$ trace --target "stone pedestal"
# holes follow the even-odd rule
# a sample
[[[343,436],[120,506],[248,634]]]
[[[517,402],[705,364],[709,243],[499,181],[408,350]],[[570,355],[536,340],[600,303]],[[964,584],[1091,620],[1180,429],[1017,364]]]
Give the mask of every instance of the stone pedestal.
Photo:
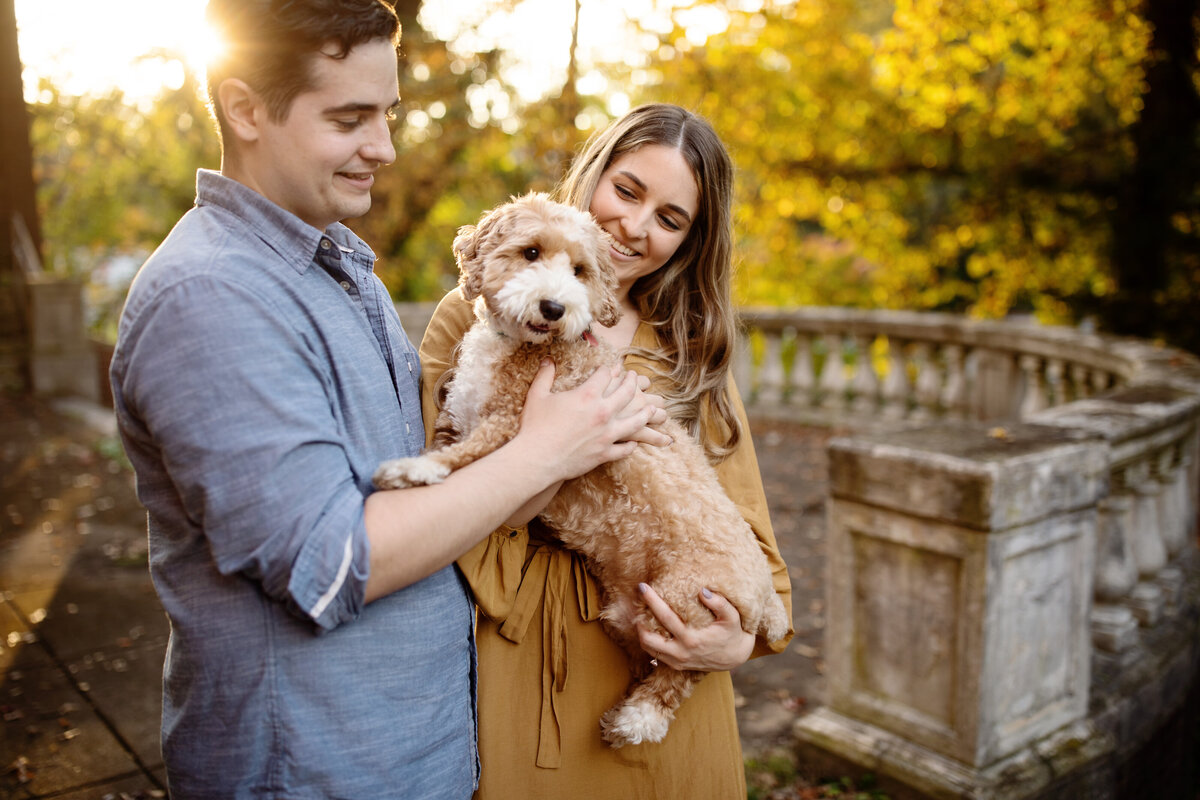
[[[1045,426],[1015,425],[1002,429],[964,423],[834,441],[830,448],[828,611],[826,635],[830,697],[828,706],[800,720],[796,732],[801,739],[938,796],[1020,797],[999,785],[1043,785],[1035,774],[1015,783],[1001,774],[1025,764],[1038,772],[1038,748],[1086,718],[1090,678],[1092,593],[1098,500],[1107,486],[1108,446],[1094,435]]]
[[[31,318],[31,382],[34,393],[42,395],[71,395],[94,401],[99,399],[99,389],[96,378],[95,355],[85,334],[82,284],[77,280],[39,276],[29,279]]]

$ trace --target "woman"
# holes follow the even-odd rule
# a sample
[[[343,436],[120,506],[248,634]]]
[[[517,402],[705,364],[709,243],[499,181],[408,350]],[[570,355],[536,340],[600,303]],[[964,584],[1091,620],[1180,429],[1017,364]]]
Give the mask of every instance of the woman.
[[[741,629],[737,611],[722,596],[704,591],[701,600],[714,612],[715,622],[701,630],[688,629],[650,589],[644,598],[671,636],[641,631],[641,644],[650,654],[672,666],[709,672],[682,706],[663,742],[612,749],[600,739],[599,718],[621,697],[631,681],[627,656],[607,636],[596,615],[600,606],[597,588],[580,557],[556,545],[554,534],[533,518],[552,494],[553,489],[457,562],[474,591],[478,609],[479,711],[482,776],[478,799],[597,797],[632,798],[744,798],[744,774],[729,670],[753,656],[782,651],[792,633],[777,642],[758,641]],[[728,494],[738,505],[768,554],[776,587],[790,613],[790,583],[773,536],[745,413],[728,369],[737,331],[731,297],[732,165],[723,146],[707,122],[674,105],[654,104],[636,108],[589,141],[558,189],[560,200],[590,211],[615,241],[611,250],[623,316],[613,327],[594,330],[615,347],[627,350],[626,365],[651,379],[652,390],[665,398],[668,411],[702,441]],[[473,320],[472,309],[456,289],[441,301],[422,342],[424,416],[428,427],[437,417],[437,381],[452,365],[454,347]]]

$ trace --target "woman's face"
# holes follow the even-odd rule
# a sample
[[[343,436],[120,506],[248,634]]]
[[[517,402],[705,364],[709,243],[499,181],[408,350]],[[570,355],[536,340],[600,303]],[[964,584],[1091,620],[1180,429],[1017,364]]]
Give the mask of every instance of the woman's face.
[[[601,176],[589,209],[598,222],[614,238],[610,253],[623,298],[636,280],[655,271],[668,261],[685,239],[698,214],[699,196],[697,184],[690,168],[678,150],[660,145],[645,145],[614,160]]]

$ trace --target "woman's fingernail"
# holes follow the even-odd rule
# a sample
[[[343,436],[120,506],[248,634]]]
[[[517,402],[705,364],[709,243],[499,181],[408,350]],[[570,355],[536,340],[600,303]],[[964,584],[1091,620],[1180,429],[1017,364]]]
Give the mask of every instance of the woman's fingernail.
[[[707,599],[711,599],[713,595],[711,591],[706,587],[702,589],[703,596]]]
[[[640,593],[644,594],[648,592],[650,587],[644,582],[638,584],[638,588]]]

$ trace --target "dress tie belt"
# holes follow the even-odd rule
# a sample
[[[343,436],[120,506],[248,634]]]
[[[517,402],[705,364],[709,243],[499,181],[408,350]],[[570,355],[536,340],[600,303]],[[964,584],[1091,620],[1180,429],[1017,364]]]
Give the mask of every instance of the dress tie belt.
[[[541,680],[541,702],[537,766],[544,768],[558,768],[561,763],[561,729],[559,717],[559,695],[565,688],[568,674],[566,608],[574,576],[575,596],[583,621],[593,621],[599,617],[600,599],[598,588],[588,572],[582,557],[557,545],[531,540],[521,579],[512,609],[499,629],[500,635],[518,645],[524,638],[537,611],[538,603],[542,601],[543,660]]]

